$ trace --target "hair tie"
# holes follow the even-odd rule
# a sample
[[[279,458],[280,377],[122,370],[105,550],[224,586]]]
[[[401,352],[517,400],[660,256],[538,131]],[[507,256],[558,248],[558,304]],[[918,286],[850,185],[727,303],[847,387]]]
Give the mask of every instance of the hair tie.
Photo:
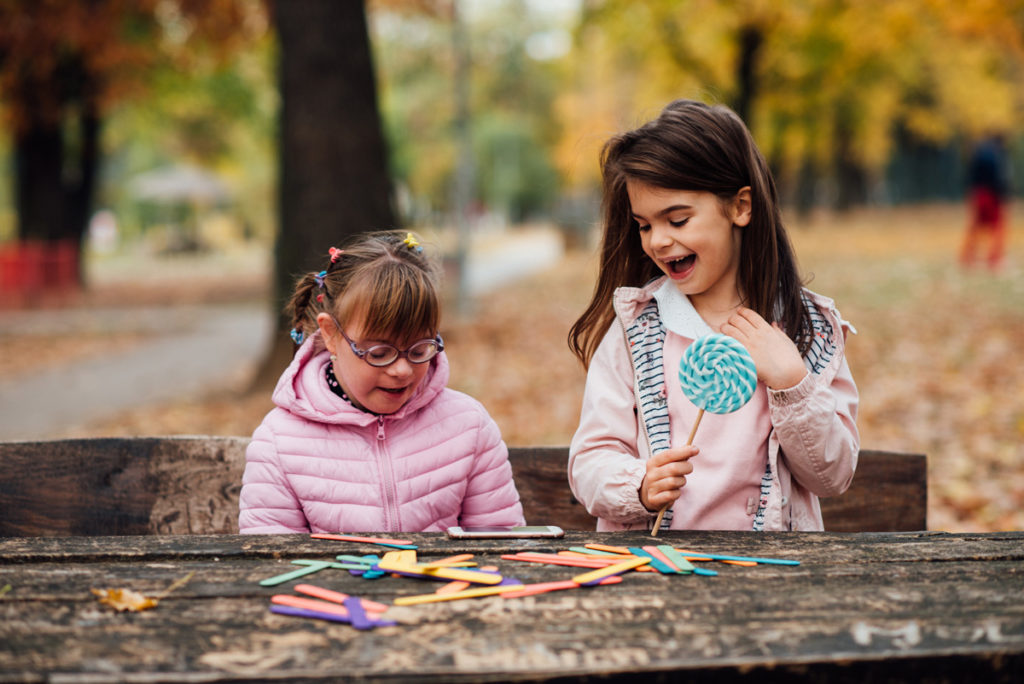
[[[324,270],[314,275],[318,288],[324,288],[324,280],[327,274],[327,270]]]
[[[295,328],[290,331],[290,336],[296,345],[301,345],[305,339],[305,334],[301,331]]]
[[[322,293],[318,293],[316,297],[316,301],[321,304],[324,300],[324,294]]]
[[[408,232],[406,237],[403,241],[406,246],[420,254],[423,250],[423,248],[415,237],[412,232]]]
[[[337,262],[344,253],[344,251],[333,246],[329,248],[328,252],[330,256],[330,260],[332,264]]]

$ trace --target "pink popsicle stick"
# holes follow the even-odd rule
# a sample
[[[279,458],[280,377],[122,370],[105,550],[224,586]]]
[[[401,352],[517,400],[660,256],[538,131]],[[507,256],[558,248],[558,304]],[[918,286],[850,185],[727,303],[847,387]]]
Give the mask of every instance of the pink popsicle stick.
[[[349,595],[309,584],[299,584],[294,587],[294,591],[338,604],[343,604]],[[365,610],[373,612],[384,612],[388,609],[387,605],[363,598],[360,599],[362,605]]]
[[[414,543],[409,540],[403,540],[383,538],[354,536],[323,533],[316,533],[309,535],[315,539],[322,539],[342,541],[358,542],[378,544],[399,545],[411,545]]]
[[[572,580],[565,580],[563,581],[558,581],[525,585],[523,589],[512,592],[502,593],[502,598],[518,598],[523,597],[560,590],[578,588],[580,585]],[[618,583],[622,581],[622,576],[613,576],[605,578],[596,584],[605,585]]]
[[[345,616],[349,616],[349,611],[344,607],[331,602],[305,598],[286,594],[279,594],[271,597],[271,602],[275,604],[284,605],[297,608],[335,614]]]

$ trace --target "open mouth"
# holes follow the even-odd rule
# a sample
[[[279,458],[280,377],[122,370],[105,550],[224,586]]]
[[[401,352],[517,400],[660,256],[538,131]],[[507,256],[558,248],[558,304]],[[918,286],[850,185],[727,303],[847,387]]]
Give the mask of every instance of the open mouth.
[[[407,388],[405,387],[396,388],[392,388],[380,387],[379,389],[384,392],[396,395],[402,394]]]
[[[668,262],[669,272],[675,275],[684,273],[692,267],[696,259],[696,254],[691,254],[685,257]]]

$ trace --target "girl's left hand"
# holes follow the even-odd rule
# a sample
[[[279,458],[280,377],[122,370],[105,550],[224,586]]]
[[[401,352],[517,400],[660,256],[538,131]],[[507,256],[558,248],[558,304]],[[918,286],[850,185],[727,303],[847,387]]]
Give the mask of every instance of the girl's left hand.
[[[800,383],[808,371],[804,365],[797,346],[776,323],[769,323],[757,313],[749,308],[742,307],[721,326],[721,332],[737,340],[747,349],[754,361],[759,379],[772,389],[777,390],[788,389]]]

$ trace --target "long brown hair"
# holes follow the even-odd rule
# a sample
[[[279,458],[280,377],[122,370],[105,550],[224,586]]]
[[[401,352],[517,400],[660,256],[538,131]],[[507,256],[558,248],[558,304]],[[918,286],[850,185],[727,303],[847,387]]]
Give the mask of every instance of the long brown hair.
[[[602,218],[603,230],[598,281],[590,304],[570,330],[567,343],[586,368],[615,316],[611,299],[616,288],[624,286],[640,287],[662,273],[643,251],[638,227],[632,216],[626,184],[631,180],[665,189],[712,192],[723,202],[730,201],[743,186],[751,187],[751,222],[743,229],[737,285],[746,305],[770,322],[777,321],[803,352],[810,345],[810,319],[801,297],[801,282],[789,238],[782,223],[775,184],[767,164],[742,120],[728,107],[678,99],[665,107],[658,118],[636,129],[613,137],[604,145],[601,155],[603,186]]]
[[[361,333],[369,339],[390,340],[401,343],[436,334],[440,320],[440,305],[437,290],[437,268],[424,252],[417,239],[409,233],[387,231],[360,235],[338,252],[330,254],[324,271],[306,273],[298,278],[295,290],[285,309],[295,329],[307,336],[317,330],[317,313],[330,312],[342,326],[352,317],[361,318],[364,328]]]

